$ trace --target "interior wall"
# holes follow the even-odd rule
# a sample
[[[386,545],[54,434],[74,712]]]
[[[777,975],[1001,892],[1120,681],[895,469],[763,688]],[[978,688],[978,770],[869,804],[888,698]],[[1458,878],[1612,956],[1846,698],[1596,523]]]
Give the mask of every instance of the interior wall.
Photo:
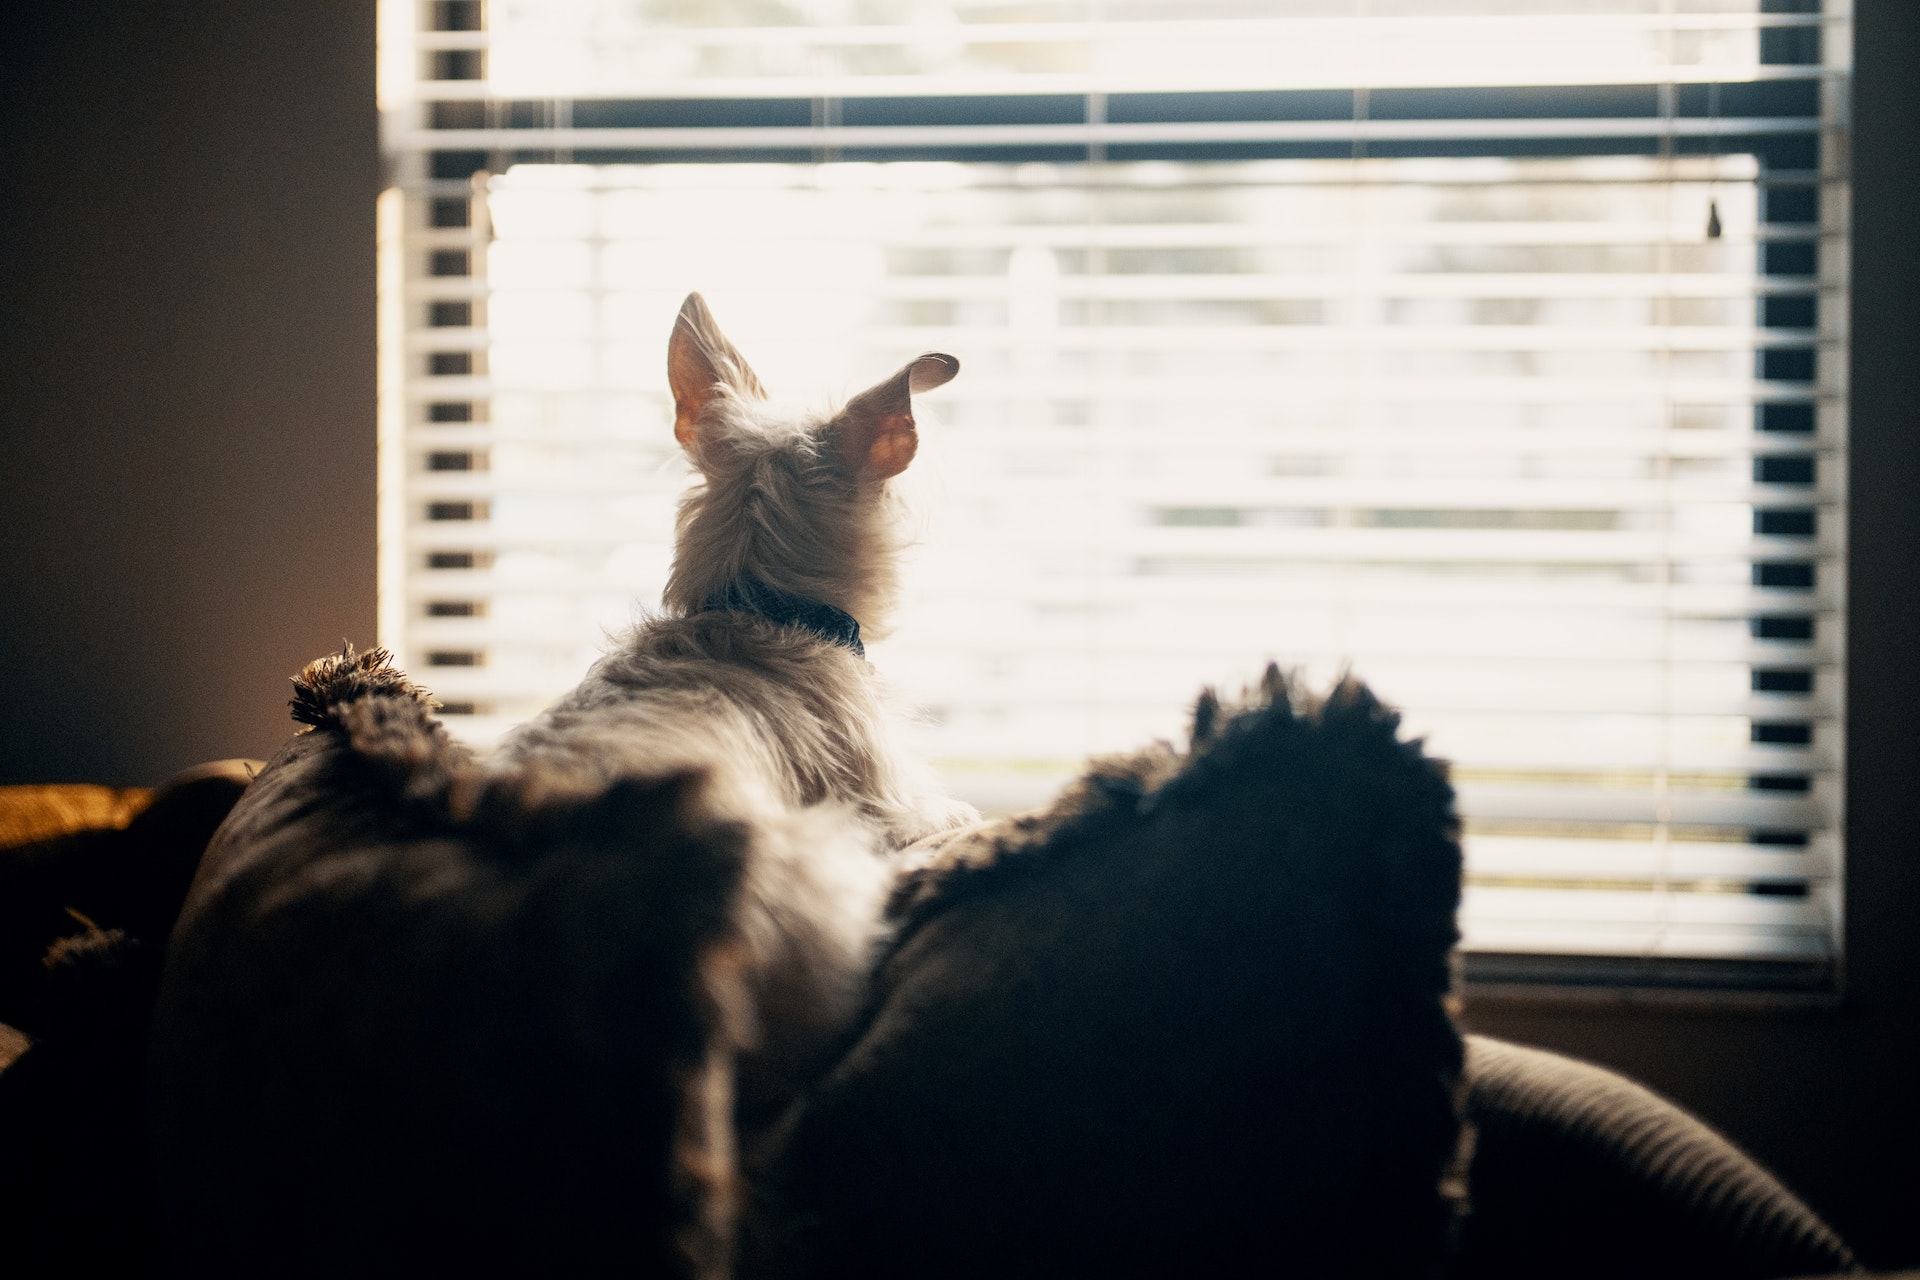
[[[374,203],[379,183],[372,2],[64,0],[7,6],[0,22],[0,95],[10,138],[0,175],[0,669],[0,783],[63,780],[150,783],[200,759],[269,754],[290,735],[288,676],[344,639],[374,640]]]
[[[0,783],[55,780],[149,783],[202,758],[269,754],[288,734],[286,677],[345,638],[371,644],[374,625],[374,200],[378,183],[371,2],[68,0],[12,7],[0,33],[0,91],[13,142],[0,181],[0,768]],[[1920,623],[1913,579],[1920,560],[1920,361],[1914,354],[1920,274],[1914,242],[1920,115],[1909,67],[1920,66],[1920,9],[1907,0],[1855,0],[1861,36],[1857,56],[1851,574],[1849,998],[1839,1010],[1720,1010],[1469,1002],[1472,1026],[1622,1067],[1706,1116],[1771,1164],[1881,1265],[1920,1264],[1920,1091],[1910,1086],[1920,1015],[1919,787],[1912,786],[1920,693],[1911,656]]]

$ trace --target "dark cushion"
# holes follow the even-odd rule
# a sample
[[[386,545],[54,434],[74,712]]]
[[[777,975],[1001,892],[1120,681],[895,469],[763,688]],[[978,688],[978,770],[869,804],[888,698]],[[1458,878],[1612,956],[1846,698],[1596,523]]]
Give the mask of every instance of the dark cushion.
[[[268,763],[207,850],[173,937],[153,1026],[149,1116],[167,1237],[180,1273],[210,1277],[722,1275],[731,1241],[733,1192],[724,1023],[738,997],[729,913],[744,858],[745,833],[705,808],[703,778],[686,772],[584,784],[531,770],[485,773],[443,733],[424,694],[375,652],[346,652],[302,672],[295,713],[313,726]]]
[[[1459,1280],[1579,1280],[1629,1276],[1651,1280],[1755,1280],[1842,1271],[1854,1265],[1850,1252],[1834,1232],[1772,1176],[1701,1121],[1613,1071],[1543,1051],[1472,1035],[1468,1040],[1468,1115],[1478,1134],[1470,1182],[1471,1208],[1455,1273]]]
[[[1160,748],[1102,762],[1045,813],[990,823],[946,842],[905,878],[892,907],[901,934],[880,970],[876,1006],[851,1048],[765,1159],[757,1244],[783,1265],[817,1277],[1274,1275],[1430,1276],[1442,1258],[1451,1219],[1461,1042],[1445,1010],[1461,862],[1444,771],[1396,735],[1397,719],[1358,684],[1342,684],[1323,704],[1294,698],[1275,674],[1251,706],[1232,715],[1203,699],[1189,749]]]

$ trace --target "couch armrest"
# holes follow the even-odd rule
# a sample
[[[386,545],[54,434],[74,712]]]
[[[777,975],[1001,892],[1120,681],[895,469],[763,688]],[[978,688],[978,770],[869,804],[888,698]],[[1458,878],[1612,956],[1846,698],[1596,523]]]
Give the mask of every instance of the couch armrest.
[[[1753,1280],[1849,1271],[1855,1264],[1849,1249],[1817,1215],[1749,1157],[1698,1119],[1616,1072],[1541,1050],[1471,1035],[1468,1039],[1468,1117],[1479,1133],[1470,1179],[1471,1208],[1455,1272],[1459,1280],[1504,1280],[1508,1277],[1613,1277]]]

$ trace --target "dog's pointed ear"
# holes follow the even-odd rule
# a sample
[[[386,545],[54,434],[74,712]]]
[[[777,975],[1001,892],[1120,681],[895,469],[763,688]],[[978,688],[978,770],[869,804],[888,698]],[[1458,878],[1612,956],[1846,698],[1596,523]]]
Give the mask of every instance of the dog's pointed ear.
[[[723,384],[738,393],[763,399],[767,394],[743,356],[722,333],[701,294],[690,292],[679,312],[668,346],[668,377],[675,404],[675,437],[685,449],[694,447],[699,417]]]
[[[838,444],[843,465],[849,474],[864,480],[884,480],[902,473],[917,454],[918,436],[912,409],[912,396],[942,386],[958,373],[960,363],[952,355],[929,353],[917,357],[892,376],[850,400],[841,416]]]

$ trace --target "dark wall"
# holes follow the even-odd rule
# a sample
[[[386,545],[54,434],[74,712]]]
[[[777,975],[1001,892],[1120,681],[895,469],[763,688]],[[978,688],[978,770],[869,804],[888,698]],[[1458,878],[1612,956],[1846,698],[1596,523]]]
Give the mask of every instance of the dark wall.
[[[125,0],[66,0],[2,20],[0,78],[10,145],[0,188],[0,783],[59,779],[146,783],[205,757],[268,753],[288,734],[286,676],[345,637],[370,644],[374,625],[374,200],[378,183],[371,1],[209,0],[171,7]],[[1920,786],[1915,785],[1920,542],[1920,218],[1920,110],[1910,69],[1920,65],[1920,7],[1907,0],[1858,0],[1850,644],[1849,996],[1840,1010],[1704,1011],[1617,1005],[1469,1004],[1473,1026],[1618,1065],[1691,1106],[1757,1152],[1882,1264],[1920,1264],[1920,1089],[1912,1084],[1920,1003]]]
[[[1832,1011],[1665,1009],[1626,1005],[1551,1006],[1470,1002],[1469,1021],[1477,1030],[1551,1046],[1619,1067],[1690,1106],[1754,1151],[1840,1227],[1872,1264],[1920,1266],[1920,776],[1920,412],[1920,79],[1920,7],[1911,0],[1857,0],[1853,211],[1848,730],[1846,997]]]
[[[12,5],[0,25],[0,92],[8,141],[0,179],[0,783],[51,780],[149,783],[199,759],[269,753],[289,735],[287,676],[343,638],[374,640],[374,204],[379,182],[372,3],[209,0],[178,6],[114,0]]]

